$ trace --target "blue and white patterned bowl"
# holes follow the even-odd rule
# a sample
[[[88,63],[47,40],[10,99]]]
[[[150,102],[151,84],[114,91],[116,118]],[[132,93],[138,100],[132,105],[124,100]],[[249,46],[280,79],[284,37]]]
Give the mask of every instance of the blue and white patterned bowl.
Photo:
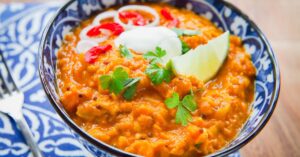
[[[255,99],[252,105],[253,111],[249,119],[240,133],[238,137],[225,148],[211,155],[212,156],[225,156],[238,150],[256,136],[266,124],[273,112],[279,95],[280,87],[280,74],[277,60],[269,43],[258,27],[244,14],[238,9],[227,2],[220,0],[164,0],[162,1],[180,8],[186,8],[209,19],[219,27],[224,30],[228,30],[233,34],[237,35],[242,38],[245,47],[252,57],[252,60],[257,70],[257,74],[255,82]],[[45,30],[40,44],[39,55],[39,70],[42,83],[46,93],[50,101],[57,112],[68,125],[76,138],[92,153],[97,156],[109,156],[113,155],[122,156],[133,156],[135,155],[123,151],[113,147],[92,137],[74,123],[64,109],[59,99],[57,92],[57,87],[55,73],[56,69],[56,53],[62,43],[64,35],[79,24],[83,20],[87,19],[92,15],[106,8],[116,5],[122,5],[131,2],[160,2],[160,0],[71,0],[64,5],[58,12],[49,24]]]

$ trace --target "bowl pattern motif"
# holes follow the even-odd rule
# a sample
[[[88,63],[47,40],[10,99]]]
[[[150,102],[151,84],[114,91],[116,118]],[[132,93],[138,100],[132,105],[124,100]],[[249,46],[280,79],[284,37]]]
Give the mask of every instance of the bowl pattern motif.
[[[237,35],[242,38],[245,48],[251,55],[257,71],[257,76],[255,82],[255,99],[252,105],[252,114],[239,135],[235,140],[224,149],[211,155],[227,155],[237,150],[255,136],[264,126],[270,117],[275,107],[278,98],[280,85],[280,74],[276,58],[270,45],[260,30],[249,18],[236,8],[230,4],[221,0],[162,0],[175,6],[188,9],[211,20],[215,25],[224,30],[229,30],[232,34]],[[56,90],[55,74],[56,60],[56,53],[62,43],[64,35],[77,25],[83,20],[96,13],[104,9],[112,6],[126,4],[130,2],[161,2],[157,0],[77,0],[79,1],[71,0],[64,7],[60,9],[58,13],[53,20],[48,26],[45,31],[42,39],[39,51],[40,51],[40,75],[45,91],[56,110],[73,130],[72,131],[74,134],[89,151],[97,155],[110,156],[109,152],[119,156],[122,151],[98,141],[84,132],[83,130],[77,127],[67,115],[60,102]]]

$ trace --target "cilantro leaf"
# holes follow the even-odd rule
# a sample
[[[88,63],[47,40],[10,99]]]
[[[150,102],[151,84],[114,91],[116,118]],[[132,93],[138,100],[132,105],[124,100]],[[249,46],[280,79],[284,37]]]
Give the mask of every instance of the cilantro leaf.
[[[152,63],[157,63],[161,61],[161,59],[157,56],[158,55],[151,51],[148,52],[143,55],[144,58],[148,60]]]
[[[173,93],[173,94],[169,99],[168,97],[165,101],[166,106],[170,109],[177,107],[177,109],[175,119],[176,123],[181,123],[181,125],[185,126],[189,123],[187,122],[192,120],[192,116],[190,112],[192,112],[196,110],[197,108],[197,104],[195,100],[193,95],[186,95],[181,102],[178,93]]]
[[[133,97],[136,91],[137,85],[137,83],[134,84],[125,90],[123,94],[123,98],[127,100],[132,100]]]
[[[150,78],[152,83],[156,85],[161,84],[164,80],[165,82],[169,82],[171,81],[172,73],[169,69],[166,69],[156,64],[149,64],[145,71],[146,75]]]
[[[157,68],[156,68],[154,73],[153,71],[153,73],[149,75],[148,73],[148,75],[153,83],[156,85],[160,84],[162,83],[164,79],[164,74],[165,76],[164,72],[164,69],[160,68]]]
[[[165,103],[169,109],[171,109],[177,107],[179,105],[180,101],[178,93],[173,93],[172,97],[166,99],[165,102]]]
[[[172,28],[173,31],[179,36],[185,36],[183,35],[187,36],[191,36],[200,34],[200,31],[196,30],[181,29],[177,28]]]
[[[157,63],[162,61],[161,58],[166,55],[166,51],[160,48],[161,47],[156,47],[156,48],[155,52],[150,51],[144,54],[143,57],[148,60],[150,60],[150,63]]]
[[[111,79],[112,79],[110,75],[104,75],[100,77],[101,88],[102,87],[104,89],[108,89],[111,83]]]
[[[109,87],[110,92],[112,92],[116,94],[119,94],[124,88],[124,84],[125,82],[128,78],[129,77],[127,72],[121,67],[117,67],[113,72],[112,77],[112,82],[110,88]]]
[[[130,78],[126,80],[124,84],[125,88],[127,88],[140,81],[140,78]]]
[[[127,72],[121,67],[117,67],[114,71],[113,74],[113,78],[117,80],[118,80],[123,84],[128,78],[129,77]]]
[[[140,78],[136,78],[132,79],[128,79],[130,80],[126,86],[125,87],[124,93],[123,94],[123,98],[127,100],[132,100],[133,97],[136,91],[137,86],[139,81],[140,81]]]
[[[181,123],[181,125],[185,126],[189,123],[187,122],[192,120],[192,117],[188,110],[181,104],[180,104],[177,109],[176,115],[175,119],[176,123]]]
[[[172,73],[171,69],[165,68],[163,66],[162,68],[160,64],[157,64],[163,61],[162,60],[161,58],[166,55],[166,51],[159,47],[156,47],[155,52],[150,51],[143,55],[144,58],[148,60],[150,60],[150,63],[147,67],[145,72],[149,78],[150,78],[152,83],[156,85],[160,84],[164,81],[166,82],[170,82],[172,77]]]
[[[105,89],[109,89],[109,91],[115,93],[115,94],[119,94],[124,88],[124,84],[127,79],[128,79],[128,75],[126,71],[121,67],[119,67],[115,69],[112,74],[108,75],[102,75],[100,78],[100,83],[102,88]]]
[[[104,89],[110,89],[108,90],[112,93],[119,94],[123,91],[124,91],[122,95],[124,99],[129,100],[131,100],[133,97],[136,91],[137,85],[140,80],[140,78],[129,78],[129,76],[127,72],[121,67],[119,67],[115,69],[112,74],[108,75],[103,75],[99,78],[101,86]]]
[[[162,57],[166,55],[166,51],[159,47],[156,47],[156,51],[155,51],[158,57]]]
[[[109,87],[110,92],[112,92],[116,94],[118,94],[123,90],[124,86],[121,80],[115,79],[116,78],[112,79],[112,82],[110,88]]]
[[[187,43],[181,40],[182,46],[182,54],[185,54],[186,53],[191,49]]]
[[[120,45],[119,49],[121,56],[122,56],[128,59],[132,59],[133,57],[133,56],[130,51],[126,46]]]
[[[172,73],[171,69],[164,69],[164,81],[168,83],[171,81],[173,73]]]
[[[186,108],[190,111],[192,112],[196,110],[197,109],[197,105],[196,101],[195,101],[193,96],[191,95],[187,95],[183,98],[182,103],[184,106]]]

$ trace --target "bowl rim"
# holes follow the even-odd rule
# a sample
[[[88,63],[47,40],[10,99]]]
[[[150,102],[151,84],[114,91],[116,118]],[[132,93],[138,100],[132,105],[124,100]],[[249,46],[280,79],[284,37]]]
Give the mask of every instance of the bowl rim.
[[[230,147],[226,146],[220,150],[211,154],[206,155],[209,156],[226,156],[238,150],[252,140],[265,126],[269,120],[274,111],[279,97],[281,80],[280,71],[278,61],[272,48],[269,42],[264,34],[256,24],[244,13],[238,8],[229,2],[222,0],[220,0],[216,3],[220,3],[223,5],[231,9],[235,12],[241,17],[246,20],[253,29],[257,31],[259,37],[263,42],[266,46],[267,51],[272,63],[274,83],[274,88],[272,92],[272,96],[269,104],[270,106],[257,126],[251,133],[246,136],[239,142],[231,146]],[[59,105],[55,102],[50,90],[47,85],[47,81],[45,79],[45,75],[43,70],[44,68],[44,51],[46,39],[50,33],[49,31],[60,14],[62,12],[71,4],[78,0],[69,0],[59,8],[55,14],[48,23],[44,30],[39,46],[38,53],[38,59],[39,75],[42,85],[47,97],[51,104],[59,115],[69,127],[91,144],[95,147],[102,149],[106,152],[114,155],[121,156],[138,156],[140,155],[130,153],[117,148],[103,142],[93,137],[77,125]],[[200,0],[193,0],[196,1],[202,1]]]

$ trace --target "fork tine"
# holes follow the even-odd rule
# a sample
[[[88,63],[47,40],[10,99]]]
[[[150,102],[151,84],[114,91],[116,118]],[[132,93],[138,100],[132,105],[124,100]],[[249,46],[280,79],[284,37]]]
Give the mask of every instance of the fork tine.
[[[2,90],[2,92],[3,94],[10,93],[13,91],[18,90],[13,78],[9,71],[9,69],[7,64],[4,58],[3,53],[0,49],[0,71],[1,69],[0,75],[1,83],[0,83]]]

